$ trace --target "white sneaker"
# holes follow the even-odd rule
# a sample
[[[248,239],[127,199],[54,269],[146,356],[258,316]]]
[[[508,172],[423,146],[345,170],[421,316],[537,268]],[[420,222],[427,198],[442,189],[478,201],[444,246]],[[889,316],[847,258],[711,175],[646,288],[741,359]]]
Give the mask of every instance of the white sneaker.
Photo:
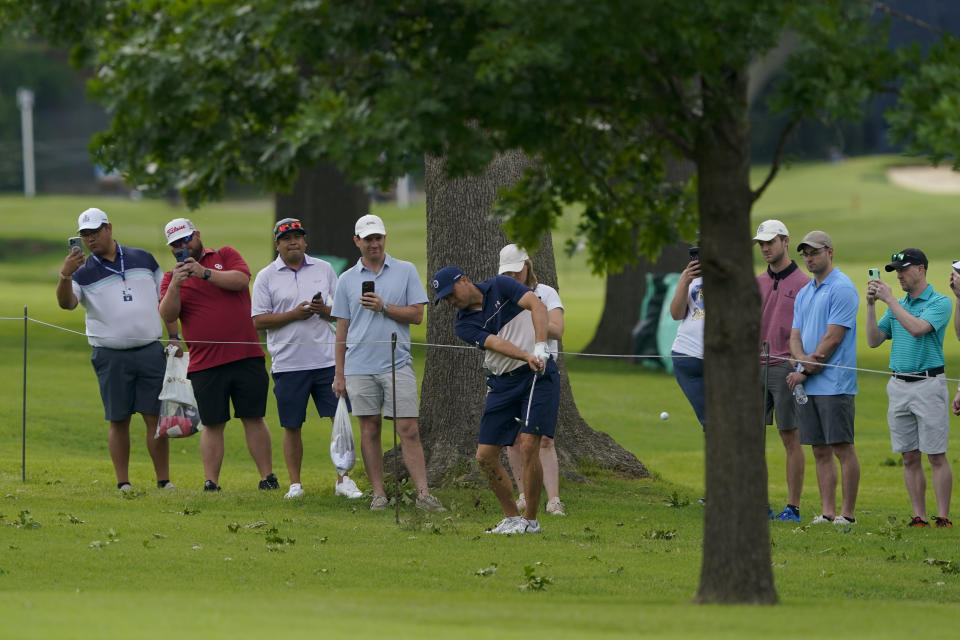
[[[345,476],[342,482],[336,483],[335,488],[335,495],[343,496],[349,499],[354,499],[361,498],[364,494],[360,491],[355,483],[349,476]]]
[[[812,524],[831,524],[836,520],[828,518],[824,515],[819,515],[812,520]]]
[[[164,490],[174,490],[177,488],[173,483],[168,481],[162,488]]]
[[[526,532],[527,522],[522,516],[517,516],[513,517],[505,517],[496,527],[486,530],[486,533],[491,534],[506,534],[506,535]]]
[[[292,483],[288,491],[284,497],[287,499],[293,499],[298,498],[304,495],[304,491],[300,483]]]
[[[541,533],[541,528],[537,520],[528,520],[524,518],[523,522],[525,526],[523,533]]]
[[[554,515],[561,516],[565,516],[564,504],[562,502],[559,497],[555,497],[548,500],[545,509],[547,513]]]
[[[518,509],[522,514],[525,510],[526,502],[524,493],[519,493],[516,503]]]
[[[389,501],[386,496],[378,495],[374,494],[370,506],[370,510],[376,511],[380,510],[384,510],[389,506]]]
[[[842,515],[839,515],[834,518],[833,525],[852,525],[856,524],[856,519],[847,517]]]

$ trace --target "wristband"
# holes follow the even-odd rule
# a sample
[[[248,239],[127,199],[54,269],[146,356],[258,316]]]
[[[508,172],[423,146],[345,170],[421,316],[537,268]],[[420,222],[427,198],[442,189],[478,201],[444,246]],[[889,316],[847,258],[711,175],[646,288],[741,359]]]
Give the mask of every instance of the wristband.
[[[170,334],[169,336],[169,340],[172,341],[180,341],[181,339],[180,335],[178,334]]]
[[[385,316],[386,316],[389,306],[385,301],[382,305],[382,308],[381,313]]]

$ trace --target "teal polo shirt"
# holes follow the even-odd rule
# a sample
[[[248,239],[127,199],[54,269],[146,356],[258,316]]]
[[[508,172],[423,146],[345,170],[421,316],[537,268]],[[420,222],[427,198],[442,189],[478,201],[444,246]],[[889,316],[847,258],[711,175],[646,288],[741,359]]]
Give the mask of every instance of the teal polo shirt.
[[[912,336],[899,322],[889,308],[879,322],[878,327],[892,343],[889,366],[892,371],[903,372],[917,372],[945,365],[943,346],[945,331],[951,317],[952,303],[947,297],[934,291],[932,285],[928,285],[918,297],[912,298],[908,295],[898,300],[907,312],[930,323],[933,330],[919,337]]]

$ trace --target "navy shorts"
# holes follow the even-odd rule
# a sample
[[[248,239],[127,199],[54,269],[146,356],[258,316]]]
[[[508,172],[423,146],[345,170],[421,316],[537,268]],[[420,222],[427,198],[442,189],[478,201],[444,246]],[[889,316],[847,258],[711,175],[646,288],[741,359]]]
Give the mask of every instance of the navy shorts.
[[[188,377],[192,383],[202,423],[206,425],[216,425],[226,423],[230,418],[230,404],[232,400],[236,418],[261,418],[265,416],[269,378],[266,371],[264,357],[252,357],[189,373]]]
[[[300,429],[306,420],[306,411],[309,399],[312,397],[319,416],[332,418],[336,412],[338,401],[332,390],[335,368],[331,366],[326,368],[272,373],[274,384],[273,390],[277,401],[278,411],[281,427],[289,429]]]
[[[552,359],[547,362],[546,372],[539,376],[525,365],[507,374],[487,377],[488,390],[478,436],[478,444],[505,446],[513,445],[519,432],[554,438],[558,412],[560,387],[556,362]],[[527,425],[522,424],[527,418],[529,406],[529,420]]]
[[[103,347],[93,347],[91,362],[97,376],[106,420],[117,422],[125,420],[135,413],[158,416],[160,408],[159,396],[163,382],[166,361],[163,347],[158,341],[138,348],[120,350]]]

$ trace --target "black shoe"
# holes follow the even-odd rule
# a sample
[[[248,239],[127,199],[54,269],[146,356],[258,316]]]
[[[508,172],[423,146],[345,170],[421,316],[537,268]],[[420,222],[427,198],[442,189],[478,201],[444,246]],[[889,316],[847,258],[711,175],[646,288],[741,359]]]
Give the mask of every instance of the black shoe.
[[[217,492],[221,491],[221,487],[212,481],[206,480],[204,484],[203,490],[206,492]]]
[[[259,482],[258,487],[261,490],[272,490],[279,489],[279,482],[274,473],[270,473],[267,477]]]

